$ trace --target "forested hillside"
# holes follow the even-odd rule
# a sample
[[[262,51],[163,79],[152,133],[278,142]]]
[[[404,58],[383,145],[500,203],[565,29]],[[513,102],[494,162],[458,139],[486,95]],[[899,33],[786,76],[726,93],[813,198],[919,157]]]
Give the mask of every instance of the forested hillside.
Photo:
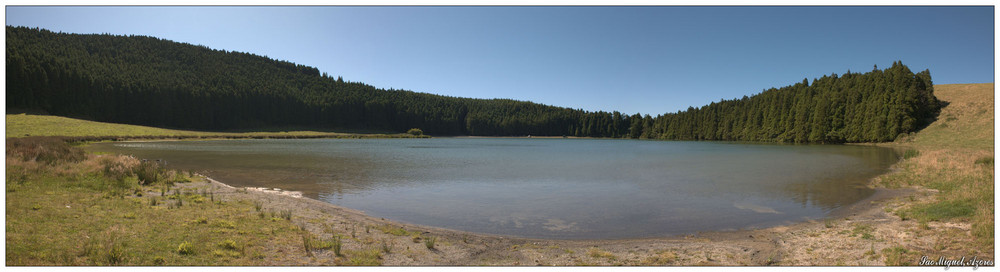
[[[912,132],[930,123],[940,110],[939,102],[933,94],[933,86],[929,71],[925,70],[915,74],[900,62],[895,62],[890,68],[861,74],[848,72],[839,76],[834,74],[817,79],[811,84],[805,80],[797,84],[777,89],[772,88],[751,97],[722,101],[698,108],[690,108],[683,112],[659,116],[652,121],[652,128],[644,131],[650,133],[647,137],[654,138],[700,140],[736,140],[802,142],[876,142],[891,141],[900,134]]]
[[[898,134],[912,132],[931,121],[939,109],[928,70],[915,74],[899,61],[886,70],[825,76],[817,80],[765,91],[755,95],[657,116],[585,111],[506,99],[476,99],[449,97],[402,90],[382,89],[328,75],[315,68],[241,52],[231,52],[144,36],[87,35],[56,33],[40,29],[8,26],[6,30],[7,108],[43,110],[51,114],[100,121],[165,127],[210,130],[248,129],[292,126],[323,128],[379,129],[402,132],[415,127],[433,135],[469,135],[502,136],[539,135],[700,140],[730,140],[804,142],[868,142],[893,140]]]

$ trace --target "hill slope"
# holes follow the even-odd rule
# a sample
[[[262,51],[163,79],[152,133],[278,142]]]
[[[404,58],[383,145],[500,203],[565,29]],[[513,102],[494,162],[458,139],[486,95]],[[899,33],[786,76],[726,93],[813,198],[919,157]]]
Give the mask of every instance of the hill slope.
[[[875,185],[890,187],[918,186],[935,190],[939,193],[929,202],[917,201],[896,212],[906,218],[914,218],[921,222],[934,221],[959,222],[968,226],[964,231],[949,235],[958,236],[945,239],[954,243],[948,245],[946,252],[931,252],[943,256],[969,254],[988,251],[992,253],[994,245],[994,189],[995,183],[994,170],[994,83],[978,84],[952,84],[935,86],[940,98],[947,104],[941,111],[939,118],[925,129],[891,143],[880,145],[906,150],[906,158],[897,165],[898,171],[880,178]],[[935,231],[920,234],[938,236],[945,234]]]
[[[531,135],[647,138],[656,139],[769,141],[792,142],[859,142],[888,141],[924,126],[937,113],[938,103],[934,97],[929,71],[914,73],[899,61],[887,69],[861,73],[836,74],[780,88],[767,90],[759,94],[658,116],[585,111],[506,99],[475,99],[450,97],[400,90],[387,90],[330,76],[315,68],[246,53],[217,50],[150,37],[67,34],[20,27],[7,27],[7,108],[42,110],[52,114],[105,122],[209,130],[250,129],[265,127],[300,127],[366,129],[379,129],[403,132],[416,126],[430,134],[449,135]]]
[[[941,110],[938,120],[916,134],[911,141],[925,145],[931,145],[943,148],[965,148],[972,149],[993,150],[994,142],[994,83],[982,83],[980,84],[957,84],[935,85],[935,93],[948,105]]]

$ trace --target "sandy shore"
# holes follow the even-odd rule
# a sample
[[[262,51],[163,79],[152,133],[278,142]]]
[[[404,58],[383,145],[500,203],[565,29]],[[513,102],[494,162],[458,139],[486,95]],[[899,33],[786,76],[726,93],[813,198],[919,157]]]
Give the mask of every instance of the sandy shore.
[[[940,223],[930,222],[925,229],[916,222],[902,220],[890,212],[910,202],[903,199],[931,197],[935,192],[923,189],[879,189],[869,198],[834,212],[829,219],[794,223],[782,226],[752,230],[705,232],[692,235],[639,239],[609,240],[553,240],[506,237],[401,223],[368,216],[363,212],[304,197],[294,192],[257,188],[236,188],[211,179],[209,183],[178,184],[182,187],[203,188],[207,186],[223,197],[261,202],[267,211],[293,210],[293,222],[320,237],[329,237],[335,234],[344,236],[344,249],[362,249],[388,246],[392,249],[382,257],[385,265],[633,265],[884,265],[883,249],[895,247],[933,250],[935,235],[921,235],[925,231],[969,231],[969,224]],[[297,259],[291,262],[306,265],[335,265],[333,252],[315,252],[312,258],[297,253],[279,257]],[[434,236],[436,241],[433,249],[428,249],[423,240]],[[289,252],[301,252],[301,249],[289,249]],[[286,258],[279,263],[290,263]]]

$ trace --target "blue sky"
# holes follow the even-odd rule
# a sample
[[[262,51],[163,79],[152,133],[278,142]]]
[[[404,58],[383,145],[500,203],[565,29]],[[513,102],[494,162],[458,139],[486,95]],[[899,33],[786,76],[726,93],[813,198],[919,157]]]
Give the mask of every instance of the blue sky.
[[[915,71],[930,69],[935,84],[994,82],[994,7],[11,7],[6,7],[6,25],[38,27],[61,32],[145,35],[232,51],[242,51],[317,67],[323,72],[383,88],[395,88],[460,97],[509,98],[574,108],[657,115],[760,92],[771,87],[780,87],[834,73],[871,71],[874,64],[885,68],[898,59]]]

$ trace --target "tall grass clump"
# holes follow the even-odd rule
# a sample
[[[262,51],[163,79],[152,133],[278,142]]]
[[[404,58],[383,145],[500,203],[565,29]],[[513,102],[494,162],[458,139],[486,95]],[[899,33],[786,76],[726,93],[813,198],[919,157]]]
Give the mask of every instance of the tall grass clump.
[[[427,249],[433,249],[435,248],[436,238],[435,236],[431,236],[424,239],[424,243]]]
[[[328,239],[317,238],[307,231],[303,230],[301,236],[302,236],[304,249],[306,252],[307,256],[312,256],[312,250],[332,250],[336,256],[342,256],[342,241],[340,235],[335,235]]]
[[[334,235],[331,240],[331,247],[334,252],[335,256],[342,256],[342,251],[341,253],[343,243],[342,242],[341,237],[338,235]]]
[[[382,252],[387,253],[391,253],[393,246],[393,244],[388,241],[383,239],[381,244],[382,250]]]
[[[100,162],[103,166],[103,170],[102,172],[104,176],[112,180],[123,180],[130,176],[133,165],[129,165],[130,161],[125,159],[117,158],[106,158]]]
[[[134,174],[138,179],[140,184],[145,185],[157,184],[164,180],[165,170],[161,168],[159,164],[149,161],[142,161],[138,166],[133,169]]]
[[[121,194],[130,189],[137,184],[134,179],[130,178],[133,176],[133,168],[139,165],[139,161],[133,157],[123,156],[109,156],[100,159],[99,163],[102,167],[102,173],[107,179],[109,192],[115,195]]]
[[[130,156],[111,156],[102,158],[100,163],[103,167],[103,175],[111,180],[114,186],[118,189],[126,189],[135,184],[142,185],[152,185],[163,184],[165,188],[171,185],[175,181],[167,177],[176,175],[171,172],[169,173],[157,163],[149,161],[142,161]],[[165,195],[165,191],[161,191],[161,196]]]
[[[908,159],[919,156],[920,152],[918,150],[912,149],[908,149],[904,151],[903,157],[904,159]]]
[[[301,235],[303,243],[304,252],[305,252],[307,256],[311,257],[314,255],[312,254],[313,246],[314,242],[313,241],[314,237],[310,234],[307,232],[303,232]]]
[[[125,262],[125,252],[124,245],[119,242],[112,242],[109,246],[105,255],[105,259],[108,264],[113,265],[119,264]]]

